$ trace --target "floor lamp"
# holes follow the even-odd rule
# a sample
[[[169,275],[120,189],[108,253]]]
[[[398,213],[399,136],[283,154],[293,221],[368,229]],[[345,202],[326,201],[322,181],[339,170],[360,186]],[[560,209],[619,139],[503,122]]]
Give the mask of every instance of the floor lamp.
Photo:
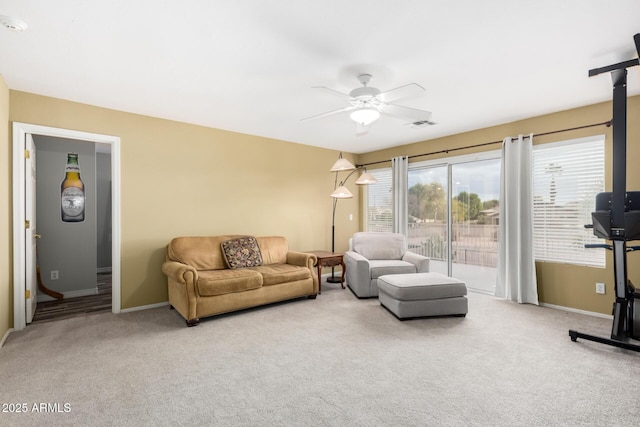
[[[342,157],[342,153],[340,153],[339,157],[330,170],[330,171],[335,173],[334,191],[330,195],[333,199],[332,224],[332,233],[331,252],[335,252],[335,218],[337,202],[340,199],[352,198],[353,194],[345,186],[345,184],[351,175],[361,168],[364,171],[361,176],[354,182],[359,185],[367,185],[377,182],[377,180],[361,166],[355,166],[350,162]],[[332,283],[340,283],[342,280],[334,275],[334,269],[332,266],[332,272],[331,277],[327,278],[327,282]],[[338,177],[340,172],[345,172],[347,171],[351,171],[344,179],[339,182]]]

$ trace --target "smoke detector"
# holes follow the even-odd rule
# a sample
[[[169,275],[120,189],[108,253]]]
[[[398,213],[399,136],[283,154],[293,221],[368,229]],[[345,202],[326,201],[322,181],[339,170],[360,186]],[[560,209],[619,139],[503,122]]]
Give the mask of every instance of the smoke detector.
[[[2,25],[10,30],[17,32],[21,32],[27,29],[28,25],[24,21],[8,16],[4,15],[0,15],[0,22]]]

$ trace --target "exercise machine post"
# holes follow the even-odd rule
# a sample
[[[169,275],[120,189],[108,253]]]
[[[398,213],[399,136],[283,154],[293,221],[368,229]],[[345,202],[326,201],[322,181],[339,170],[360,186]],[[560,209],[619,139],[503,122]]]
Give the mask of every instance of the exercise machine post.
[[[592,214],[593,224],[585,226],[593,229],[593,234],[600,238],[610,240],[611,244],[586,245],[586,247],[609,249],[613,251],[615,301],[613,305],[613,324],[610,338],[605,338],[570,330],[569,335],[574,343],[579,338],[640,352],[640,345],[632,343],[629,339],[638,339],[640,335],[640,295],[628,278],[627,269],[627,252],[639,250],[640,246],[627,246],[627,242],[640,239],[640,191],[626,191],[627,75],[627,69],[639,65],[639,59],[634,59],[600,68],[589,70],[589,77],[611,72],[613,87],[613,108],[612,131],[613,135],[612,182],[612,192],[598,193],[595,202],[595,210]],[[636,50],[640,56],[640,33],[634,36]]]

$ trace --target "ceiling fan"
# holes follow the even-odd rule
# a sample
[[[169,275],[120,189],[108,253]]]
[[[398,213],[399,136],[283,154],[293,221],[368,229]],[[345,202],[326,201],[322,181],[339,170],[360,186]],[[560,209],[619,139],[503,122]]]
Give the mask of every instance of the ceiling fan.
[[[403,99],[424,95],[425,89],[417,83],[411,83],[386,91],[382,91],[368,85],[372,78],[371,74],[360,74],[357,78],[363,86],[352,90],[348,94],[323,86],[312,87],[340,97],[350,103],[346,107],[302,119],[307,120],[318,119],[345,112],[351,112],[350,117],[356,124],[356,135],[363,135],[367,133],[370,125],[384,115],[406,121],[412,124],[418,123],[421,125],[428,124],[432,125],[436,123],[430,121],[431,112],[414,108],[399,105],[395,103]]]

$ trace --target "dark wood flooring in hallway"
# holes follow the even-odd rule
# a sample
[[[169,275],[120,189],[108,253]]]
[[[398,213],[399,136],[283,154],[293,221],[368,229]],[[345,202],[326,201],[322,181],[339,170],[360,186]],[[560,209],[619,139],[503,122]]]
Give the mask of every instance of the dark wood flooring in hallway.
[[[59,300],[40,302],[38,303],[32,323],[41,322],[46,322],[98,313],[111,312],[112,306],[112,277],[111,273],[101,273],[97,275],[97,284],[98,294]]]

